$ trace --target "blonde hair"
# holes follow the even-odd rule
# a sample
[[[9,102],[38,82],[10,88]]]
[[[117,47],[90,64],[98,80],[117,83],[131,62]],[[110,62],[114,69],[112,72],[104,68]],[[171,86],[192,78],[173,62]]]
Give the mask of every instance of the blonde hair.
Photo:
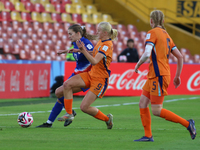
[[[153,21],[154,23],[154,27],[153,28],[157,27],[159,25],[165,30],[166,30],[164,26],[164,15],[162,11],[158,10],[155,10],[150,13],[150,17]]]
[[[116,40],[117,39],[118,31],[116,29],[112,29],[112,27],[110,23],[108,22],[100,22],[99,25],[102,30],[107,32],[108,33],[110,38],[112,39],[110,40]]]

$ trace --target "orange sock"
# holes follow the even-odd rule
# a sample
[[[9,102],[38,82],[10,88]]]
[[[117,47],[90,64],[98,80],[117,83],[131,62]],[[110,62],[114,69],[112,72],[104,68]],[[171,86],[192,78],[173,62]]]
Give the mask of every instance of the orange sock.
[[[98,112],[94,117],[97,119],[104,121],[108,121],[109,119],[107,115],[106,117],[105,113],[104,115],[99,109]]]
[[[148,137],[152,137],[151,126],[151,117],[149,109],[149,107],[145,108],[140,108],[140,114],[142,123],[144,128],[145,136]]]
[[[68,114],[72,114],[72,107],[73,99],[64,99],[64,105],[65,109]]]
[[[181,117],[168,110],[164,109],[162,109],[160,115],[160,117],[164,118],[169,121],[176,123],[180,123],[181,124],[187,128],[189,126],[189,122]]]

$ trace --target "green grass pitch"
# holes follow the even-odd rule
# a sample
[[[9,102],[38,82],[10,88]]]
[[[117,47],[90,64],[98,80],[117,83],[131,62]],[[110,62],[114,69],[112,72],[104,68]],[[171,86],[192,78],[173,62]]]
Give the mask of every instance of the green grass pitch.
[[[200,137],[198,132],[200,132],[200,96],[191,95],[189,96],[179,95],[181,96],[169,96],[165,97],[164,108],[165,108],[177,114],[186,119],[194,119],[195,121],[197,132],[196,140],[192,140],[187,129],[179,124],[173,123],[152,115],[152,131],[155,142],[133,142],[134,139],[137,139],[142,137],[144,133],[140,118],[138,103],[140,97],[105,97],[102,99],[97,99],[93,105],[98,107],[104,114],[112,113],[114,116],[114,125],[112,130],[108,130],[105,123],[81,112],[79,108],[82,98],[83,97],[74,97],[73,107],[77,113],[77,115],[71,125],[67,127],[63,126],[64,122],[59,122],[56,120],[51,128],[35,128],[36,126],[45,122],[48,118],[50,111],[54,105],[56,100],[55,98],[38,98],[26,99],[0,100],[0,149],[3,150],[76,150],[178,150],[185,150],[191,149],[196,150],[200,149]],[[23,128],[18,125],[17,120],[18,114],[25,111],[31,112],[34,119],[33,125],[28,128]],[[59,116],[63,115],[66,112],[63,110]]]

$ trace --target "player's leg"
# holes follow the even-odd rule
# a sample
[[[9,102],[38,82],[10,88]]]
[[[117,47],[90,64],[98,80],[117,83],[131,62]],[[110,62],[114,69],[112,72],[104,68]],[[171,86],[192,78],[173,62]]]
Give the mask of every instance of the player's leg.
[[[72,112],[73,95],[73,89],[81,88],[85,88],[86,86],[85,82],[83,80],[80,75],[79,73],[78,75],[76,75],[64,82],[63,87],[64,101],[64,105],[66,112],[67,113],[63,116],[59,118],[58,117],[58,121],[64,121],[67,123],[65,124],[63,125],[65,126],[70,125],[74,118],[74,116]],[[84,74],[87,78],[87,72],[83,73],[80,74]]]
[[[191,138],[194,139],[196,135],[196,131],[195,127],[194,122],[193,120],[188,120],[188,121],[185,119],[172,112],[168,110],[163,108],[164,95],[167,95],[167,89],[169,82],[168,76],[164,76],[160,81],[158,80],[159,85],[163,85],[161,86],[157,86],[160,87],[160,91],[162,91],[162,95],[161,96],[153,95],[150,96],[151,102],[151,106],[153,115],[158,116],[165,119],[166,120],[176,123],[179,123],[184,126],[188,129],[191,135]],[[161,83],[159,82],[164,81]]]

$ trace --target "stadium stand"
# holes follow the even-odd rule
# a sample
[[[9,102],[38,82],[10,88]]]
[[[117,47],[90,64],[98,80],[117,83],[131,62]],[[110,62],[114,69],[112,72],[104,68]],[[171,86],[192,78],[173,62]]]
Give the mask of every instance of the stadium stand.
[[[132,25],[133,24],[124,25],[114,21],[111,15],[103,13],[97,10],[96,6],[91,4],[85,4],[80,0],[9,0],[0,0],[0,49],[2,49],[0,56],[0,59],[7,59],[11,60],[16,59],[45,60],[64,60],[66,59],[64,55],[60,56],[56,56],[56,51],[62,49],[68,49],[71,45],[71,41],[68,40],[67,29],[74,23],[78,23],[85,26],[87,30],[91,34],[95,34],[96,26],[99,22],[104,21],[110,22],[114,28],[116,28],[119,32],[118,37],[118,41],[114,41],[113,62],[117,62],[117,57],[126,46],[126,41],[130,38],[134,39],[135,47],[137,48],[140,58],[144,51],[144,43],[146,36],[146,31],[138,31],[136,26]],[[200,63],[200,55],[197,54],[193,56],[190,53],[188,49],[182,48],[180,50],[184,58],[184,63]],[[169,61],[171,63],[176,62],[176,58],[170,55]],[[96,44],[96,41],[92,41],[93,44]]]

